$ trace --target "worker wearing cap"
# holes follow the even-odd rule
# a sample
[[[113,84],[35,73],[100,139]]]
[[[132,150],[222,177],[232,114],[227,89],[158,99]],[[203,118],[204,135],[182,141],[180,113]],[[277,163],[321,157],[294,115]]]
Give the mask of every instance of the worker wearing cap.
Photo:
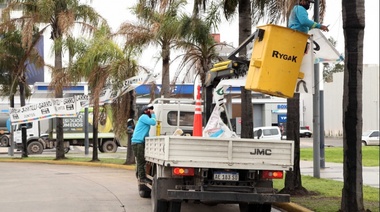
[[[142,110],[142,114],[139,118],[137,122],[137,124],[133,132],[132,139],[131,138],[133,152],[136,158],[137,170],[138,177],[141,183],[142,182],[146,183],[149,181],[146,177],[145,168],[145,162],[146,164],[144,150],[145,152],[145,138],[149,136],[150,127],[156,125],[156,117],[153,110],[154,109],[152,105],[147,105],[149,106],[144,106]]]
[[[311,29],[316,28],[322,29],[320,30],[324,31],[329,31],[327,26],[321,24],[313,21],[308,18],[308,14],[307,11],[310,7],[310,3],[314,3],[314,1],[310,0],[299,0],[299,4],[298,2],[293,8],[290,14],[289,18],[288,27],[295,30],[306,33]]]

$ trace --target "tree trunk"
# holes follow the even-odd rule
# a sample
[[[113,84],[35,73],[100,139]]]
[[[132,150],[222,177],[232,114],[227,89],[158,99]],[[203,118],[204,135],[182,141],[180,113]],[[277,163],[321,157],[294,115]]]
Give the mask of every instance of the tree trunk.
[[[133,120],[135,119],[136,114],[135,110],[136,106],[136,100],[134,91],[130,91],[130,92],[126,94],[128,96],[127,101],[128,102],[127,105],[129,117],[130,118]],[[127,131],[128,142],[127,143],[127,151],[126,160],[124,164],[128,165],[133,164],[135,164],[135,158],[132,149],[131,142],[132,132]],[[134,124],[132,120],[133,126],[131,126],[134,130]]]
[[[94,162],[99,161],[98,154],[99,141],[98,140],[98,131],[99,113],[99,93],[97,92],[98,90],[95,91],[91,93],[95,94],[93,96],[94,100],[93,105],[93,139],[92,137],[93,145],[92,160],[90,160]]]
[[[241,90],[241,115],[242,119],[241,132],[241,138],[253,138],[253,126],[254,128],[253,119],[253,110],[251,90],[246,90],[242,85]],[[251,17],[251,4],[250,0],[240,0],[238,5],[239,15],[239,44],[243,43],[251,34],[252,32],[251,26],[252,22]],[[247,50],[244,46],[239,53],[239,57],[246,58]],[[250,58],[247,59],[250,60]]]
[[[253,138],[253,126],[254,128],[253,119],[253,114],[252,96],[251,91],[246,90],[242,85],[241,90],[241,138]]]
[[[26,124],[22,124],[21,130],[22,148],[22,157],[28,157],[27,144],[27,133]],[[24,87],[25,79],[25,73],[22,73],[21,75],[21,79],[19,83],[20,101],[21,108],[23,106],[25,106],[25,85]]]
[[[343,168],[344,185],[342,190],[341,207],[341,211],[348,212],[357,212],[364,211],[363,195],[362,158],[361,140],[362,128],[362,82],[363,60],[363,43],[365,23],[365,19],[364,0],[357,0],[353,1],[347,0],[342,0],[343,21],[343,25],[345,40],[345,60],[343,94],[343,149],[344,153]]]
[[[301,175],[300,168],[300,134],[299,128],[300,130],[300,126],[299,119],[300,121],[299,106],[299,99],[300,93],[295,93],[293,98],[287,98],[287,115],[286,132],[287,140],[294,140],[294,166],[292,171],[288,171],[286,172],[284,188],[279,193],[285,193],[297,195],[303,195],[309,193],[302,185]]]
[[[162,49],[162,78],[161,97],[162,95],[166,98],[169,98],[170,96],[170,48],[169,43],[165,42],[163,42]]]
[[[56,158],[54,159],[58,160],[65,159],[64,145],[63,128],[63,119],[61,118],[56,118]],[[55,72],[59,73],[60,72],[62,71],[62,50],[60,49],[56,49],[55,52]],[[63,98],[63,86],[65,85],[56,85],[55,88],[55,98]],[[62,82],[59,80],[57,80],[57,82]]]
[[[213,86],[203,87],[202,94],[203,95],[202,99],[204,99],[204,118],[203,123],[205,123],[205,125],[210,118],[212,113],[213,107],[212,108],[213,96],[213,87],[215,86],[211,85]]]

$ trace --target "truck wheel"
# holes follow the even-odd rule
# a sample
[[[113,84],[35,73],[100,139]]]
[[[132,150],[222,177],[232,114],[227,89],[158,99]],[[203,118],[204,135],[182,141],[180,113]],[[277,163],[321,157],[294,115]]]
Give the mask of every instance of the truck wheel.
[[[243,203],[239,203],[239,206],[240,212],[252,212],[256,211],[265,212],[270,212],[271,210],[271,204],[253,204]]]
[[[151,197],[151,192],[150,188],[149,188],[144,184],[140,184],[139,182],[138,188],[140,197],[144,198],[148,198]]]
[[[36,141],[33,141],[28,144],[27,149],[28,154],[42,154],[43,150],[43,146],[40,142]]]
[[[170,201],[169,204],[169,210],[167,211],[172,212],[180,212],[181,210],[181,201]]]
[[[9,145],[9,140],[8,136],[4,135],[3,135],[0,140],[0,147],[8,147]]]
[[[64,151],[65,154],[69,152],[70,151],[70,147],[66,147],[65,146]]]
[[[167,212],[168,210],[168,202],[164,200],[158,200],[157,197],[157,189],[158,191],[157,182],[157,176],[155,175],[153,179],[152,185],[151,198],[152,212]]]
[[[102,144],[102,148],[104,153],[115,153],[117,151],[117,147],[116,143],[112,140],[108,140],[106,141]]]
[[[103,145],[99,145],[98,143],[98,150],[102,153],[104,153]]]

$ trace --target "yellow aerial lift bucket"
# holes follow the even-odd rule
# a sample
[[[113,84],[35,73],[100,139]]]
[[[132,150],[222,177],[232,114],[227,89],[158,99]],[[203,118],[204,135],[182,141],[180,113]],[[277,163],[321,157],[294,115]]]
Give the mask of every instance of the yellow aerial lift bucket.
[[[304,74],[300,72],[300,68],[305,51],[309,35],[298,31],[280,26],[270,24],[258,27],[256,28],[264,30],[264,35],[255,39],[245,87],[247,90],[251,90],[275,96],[288,98],[293,96],[298,77],[300,79],[302,79]]]

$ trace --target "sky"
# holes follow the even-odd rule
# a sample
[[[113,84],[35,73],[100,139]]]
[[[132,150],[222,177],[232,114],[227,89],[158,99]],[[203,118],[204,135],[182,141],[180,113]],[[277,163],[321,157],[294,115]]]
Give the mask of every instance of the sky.
[[[365,0],[366,25],[364,37],[364,53],[363,64],[379,64],[379,0]],[[122,22],[126,21],[135,20],[133,16],[128,8],[132,7],[138,0],[110,0],[106,1],[102,0],[92,0],[92,5],[103,17],[107,19],[113,30],[116,30]],[[338,42],[336,47],[339,53],[344,53],[344,38],[342,24],[342,11],[341,6],[342,2],[339,0],[327,0],[326,12],[323,24],[325,25],[329,25],[329,32],[324,32],[325,38],[332,38]],[[232,44],[236,47],[238,46],[238,27],[237,16],[235,19],[229,22],[224,19],[223,20],[219,29],[220,36],[222,42],[226,42]],[[151,49],[143,55],[145,62],[147,57],[158,57],[158,51]],[[154,63],[146,65],[148,67],[155,70],[161,70],[161,63]],[[313,8],[308,10],[310,18],[312,18],[313,12]],[[191,12],[192,5],[185,7]]]

